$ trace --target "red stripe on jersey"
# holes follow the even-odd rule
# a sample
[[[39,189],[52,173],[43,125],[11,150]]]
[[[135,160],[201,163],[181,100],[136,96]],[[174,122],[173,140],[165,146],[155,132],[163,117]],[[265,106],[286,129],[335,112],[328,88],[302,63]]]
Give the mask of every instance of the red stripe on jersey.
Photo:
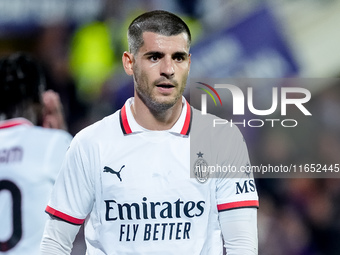
[[[50,214],[56,217],[73,224],[80,225],[84,223],[85,219],[81,219],[75,218],[73,217],[56,210],[48,206],[47,206],[45,211],[49,214]]]
[[[124,105],[121,110],[120,115],[120,121],[121,127],[123,131],[124,134],[131,134],[132,132],[132,131],[129,125],[127,118],[126,109],[125,105]]]
[[[15,120],[10,120],[4,121],[4,122],[0,124],[0,129],[9,128],[20,125],[24,125],[33,126],[33,125],[30,121],[23,119],[13,119]]]
[[[191,120],[192,119],[191,108],[188,102],[186,102],[187,110],[185,121],[182,129],[180,133],[180,134],[184,135],[188,135],[190,130]]]
[[[246,201],[242,201],[234,202],[223,204],[221,204],[217,205],[217,207],[218,211],[222,211],[239,208],[246,208],[253,207],[257,208],[259,207],[259,203],[258,200],[250,200]]]

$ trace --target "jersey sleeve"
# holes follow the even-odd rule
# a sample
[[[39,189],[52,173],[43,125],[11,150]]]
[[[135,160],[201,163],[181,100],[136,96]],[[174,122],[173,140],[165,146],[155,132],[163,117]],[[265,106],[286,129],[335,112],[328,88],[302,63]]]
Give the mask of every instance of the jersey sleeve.
[[[82,145],[77,135],[72,141],[65,158],[60,172],[53,189],[50,200],[46,208],[46,212],[51,215],[73,224],[79,225],[82,224],[92,208],[94,199],[94,187],[93,180],[91,176],[91,169],[93,169],[87,154],[83,148],[87,146]]]
[[[215,179],[216,183],[216,195],[218,211],[222,211],[240,208],[251,208],[253,207],[258,208],[259,204],[255,181],[251,173],[245,170],[249,169],[250,163],[247,147],[244,139],[238,128],[235,126],[230,129],[227,135],[219,135],[219,139],[215,139],[219,142],[217,147],[218,149],[218,158],[219,164],[227,167],[228,171],[223,172]]]

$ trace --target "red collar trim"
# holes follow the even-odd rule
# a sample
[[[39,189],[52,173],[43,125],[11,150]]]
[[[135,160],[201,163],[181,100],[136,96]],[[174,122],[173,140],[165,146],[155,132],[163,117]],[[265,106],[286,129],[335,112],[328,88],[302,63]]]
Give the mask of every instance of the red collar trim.
[[[132,131],[128,122],[126,111],[126,106],[125,103],[120,112],[120,122],[121,128],[124,134],[128,134],[132,133]]]
[[[188,102],[186,100],[187,110],[185,121],[182,129],[180,133],[180,134],[185,135],[189,135],[191,125],[192,115],[192,110]]]
[[[17,119],[7,120],[1,123],[0,124],[0,129],[10,128],[16,126],[20,125],[24,125],[33,126],[33,124],[29,121],[25,119],[19,118],[21,119]]]
[[[131,128],[128,122],[126,110],[126,105],[124,105],[121,110],[120,113],[120,123],[122,131],[125,134],[131,134],[132,132]],[[191,126],[192,114],[192,110],[188,102],[186,100],[187,110],[186,115],[183,127],[180,133],[182,135],[188,135],[190,131]]]

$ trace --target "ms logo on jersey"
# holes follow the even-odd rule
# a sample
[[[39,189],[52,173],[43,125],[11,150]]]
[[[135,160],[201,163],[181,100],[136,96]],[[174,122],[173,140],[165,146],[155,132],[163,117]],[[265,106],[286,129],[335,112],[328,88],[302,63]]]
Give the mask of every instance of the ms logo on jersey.
[[[196,178],[200,183],[203,183],[207,181],[209,174],[209,169],[208,164],[204,158],[203,159],[203,154],[204,153],[201,152],[197,153],[198,159],[195,161],[193,170]]]
[[[116,171],[107,166],[104,167],[104,171],[102,172],[106,172],[116,175],[119,180],[122,181],[122,179],[120,175],[121,170],[126,166],[124,164],[120,169],[119,171]]]

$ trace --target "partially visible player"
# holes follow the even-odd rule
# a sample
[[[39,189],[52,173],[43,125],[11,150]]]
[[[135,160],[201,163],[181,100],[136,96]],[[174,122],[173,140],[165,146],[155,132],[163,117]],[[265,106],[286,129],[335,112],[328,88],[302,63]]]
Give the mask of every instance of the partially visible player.
[[[39,63],[29,55],[21,53],[16,53],[0,60],[0,254],[13,255],[35,255],[39,253],[39,248],[45,222],[45,213],[43,212],[66,151],[72,138],[70,134],[63,130],[58,130],[66,127],[58,94],[52,91],[45,91],[45,80]]]

